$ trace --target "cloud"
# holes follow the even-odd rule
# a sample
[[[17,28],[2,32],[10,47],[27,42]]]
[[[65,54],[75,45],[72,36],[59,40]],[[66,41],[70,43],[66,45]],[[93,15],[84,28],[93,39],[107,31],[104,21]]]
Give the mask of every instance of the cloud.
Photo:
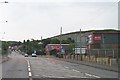
[[[36,0],[35,2],[31,2],[34,0],[27,1],[29,0],[22,1],[24,0],[10,0],[11,2],[10,4],[6,6],[6,5],[1,8],[2,13],[0,13],[2,17],[2,19],[6,17],[7,20],[8,18],[9,23],[1,25],[4,26],[3,29],[7,34],[6,35],[6,39],[9,40],[21,40],[29,38],[34,38],[39,39],[42,35],[44,39],[45,38],[52,36],[58,35],[59,34],[59,30],[62,25],[63,28],[63,33],[77,31],[81,28],[82,30],[99,29],[109,28],[113,28],[117,29],[117,16],[118,18],[117,9],[117,3],[111,2],[79,2],[78,0],[72,1],[74,0],[70,0],[68,3],[68,0],[63,1],[63,0],[56,2],[58,1],[52,0]]]

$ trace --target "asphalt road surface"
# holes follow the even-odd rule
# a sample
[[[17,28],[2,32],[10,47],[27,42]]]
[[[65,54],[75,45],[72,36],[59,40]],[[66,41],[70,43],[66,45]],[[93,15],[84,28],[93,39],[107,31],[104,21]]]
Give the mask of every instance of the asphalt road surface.
[[[10,57],[9,61],[3,63],[2,66],[2,78],[28,78],[27,64],[27,62],[25,58],[23,58],[25,57],[15,52],[14,52],[8,57]]]
[[[9,79],[12,78],[11,80],[16,79],[14,78],[18,78],[16,80],[20,79],[35,80],[39,79],[42,80],[47,80],[48,77],[48,80],[52,80],[56,79],[67,80],[68,78],[74,80],[80,80],[80,78],[86,79],[87,78],[93,79],[108,78],[118,78],[118,73],[116,72],[104,70],[92,67],[79,64],[72,63],[59,60],[58,60],[54,58],[38,57],[34,57],[28,56],[30,57],[25,57],[22,55],[16,52],[11,52],[13,53],[9,56],[10,58],[10,60],[2,64],[2,75],[3,79],[5,78],[9,78]]]

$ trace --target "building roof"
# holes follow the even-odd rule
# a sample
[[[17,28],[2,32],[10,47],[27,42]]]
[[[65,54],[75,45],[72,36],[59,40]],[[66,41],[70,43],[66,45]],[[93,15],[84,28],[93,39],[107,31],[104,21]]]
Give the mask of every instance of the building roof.
[[[104,29],[106,30],[94,30],[82,31],[81,32],[81,33],[120,33],[120,30],[108,29]],[[61,35],[62,36],[66,35],[75,34],[79,34],[80,33],[80,31],[75,31],[77,32],[72,32],[64,34]],[[53,38],[61,36],[60,35],[55,35],[57,36],[50,37]]]
[[[49,45],[61,45],[59,44],[46,44]],[[68,44],[60,44],[63,45],[70,45]]]

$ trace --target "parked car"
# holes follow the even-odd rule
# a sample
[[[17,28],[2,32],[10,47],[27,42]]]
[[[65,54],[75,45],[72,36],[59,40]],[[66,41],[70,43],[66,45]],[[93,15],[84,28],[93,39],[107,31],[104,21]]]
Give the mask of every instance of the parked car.
[[[32,57],[36,57],[38,56],[34,53],[32,53]]]
[[[28,57],[28,54],[24,54],[25,57]]]

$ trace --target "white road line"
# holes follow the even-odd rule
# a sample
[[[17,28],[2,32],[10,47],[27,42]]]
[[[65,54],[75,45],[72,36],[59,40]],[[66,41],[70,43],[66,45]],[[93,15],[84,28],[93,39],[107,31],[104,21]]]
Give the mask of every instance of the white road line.
[[[30,66],[27,67],[30,68]]]
[[[73,69],[73,71],[77,72],[81,72],[80,71]]]
[[[30,73],[29,71],[29,77],[33,76],[32,75],[31,71]]]
[[[101,78],[99,76],[93,75],[93,77],[97,78]]]
[[[28,66],[30,66],[30,63],[28,61]]]
[[[84,74],[91,77],[100,78],[99,76],[88,74],[90,73],[86,73]]]
[[[30,67],[30,63],[27,59],[28,69],[28,76],[31,77],[32,77],[31,68]],[[32,78],[29,79],[32,80]]]
[[[32,69],[28,68],[28,71],[31,72],[31,70]]]
[[[26,60],[27,62],[28,67],[30,67],[30,64],[28,60]]]
[[[91,77],[93,75],[86,73],[84,74]]]

